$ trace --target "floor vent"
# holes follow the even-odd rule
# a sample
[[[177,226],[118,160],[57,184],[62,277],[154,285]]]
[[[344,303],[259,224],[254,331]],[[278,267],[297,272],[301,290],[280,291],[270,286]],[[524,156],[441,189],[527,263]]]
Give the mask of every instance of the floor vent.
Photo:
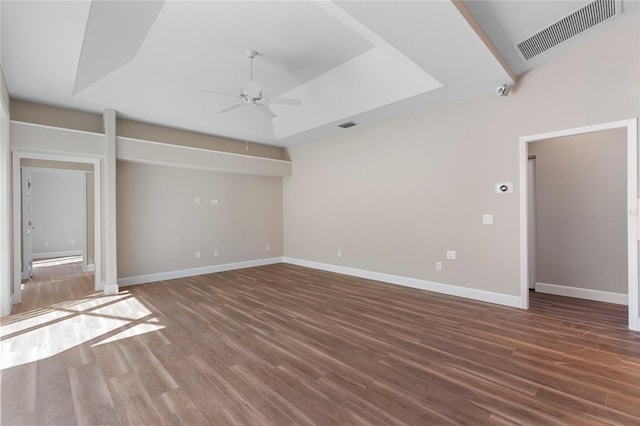
[[[357,123],[352,122],[354,121],[350,121],[339,125],[337,126],[340,127],[344,129],[349,128],[357,125],[355,124]]]
[[[565,17],[521,42],[516,45],[518,51],[526,62],[527,61],[544,52],[581,33],[617,15],[621,12],[621,0],[594,0]]]

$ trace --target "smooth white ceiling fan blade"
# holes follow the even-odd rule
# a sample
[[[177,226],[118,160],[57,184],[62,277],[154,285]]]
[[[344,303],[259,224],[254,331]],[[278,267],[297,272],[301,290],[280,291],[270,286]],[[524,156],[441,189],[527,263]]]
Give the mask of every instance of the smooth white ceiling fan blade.
[[[301,106],[303,102],[299,99],[276,98],[273,99],[269,99],[269,103],[272,104],[288,105],[295,106]]]
[[[231,106],[218,111],[218,113],[226,113],[236,109],[243,106],[245,104],[243,103],[238,103],[240,104],[235,104]]]
[[[238,95],[221,92],[214,91],[205,89],[200,89],[204,92],[206,92],[224,96],[232,97],[238,99],[242,99],[242,97]]]
[[[276,118],[278,116],[266,106],[264,105],[259,105],[261,106],[257,106],[258,111],[259,111],[266,117],[270,119]]]

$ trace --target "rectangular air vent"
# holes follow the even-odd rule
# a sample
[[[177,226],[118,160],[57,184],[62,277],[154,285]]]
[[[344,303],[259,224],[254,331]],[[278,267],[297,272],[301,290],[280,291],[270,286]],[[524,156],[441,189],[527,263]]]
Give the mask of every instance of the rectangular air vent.
[[[352,122],[354,121],[350,121],[339,125],[337,126],[345,129],[348,128],[356,126],[356,123]]]
[[[617,15],[621,12],[621,0],[594,0],[570,14],[521,42],[516,45],[518,51],[524,60],[527,61],[544,52],[581,33]]]

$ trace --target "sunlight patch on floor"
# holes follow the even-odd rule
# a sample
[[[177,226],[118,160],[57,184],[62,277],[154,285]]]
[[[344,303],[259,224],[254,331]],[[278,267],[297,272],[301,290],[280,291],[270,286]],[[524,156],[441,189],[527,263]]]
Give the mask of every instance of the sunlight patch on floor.
[[[53,305],[49,308],[39,310],[37,314],[25,313],[23,319],[18,318],[6,324],[0,325],[0,356],[3,370],[50,357],[83,344],[97,345],[158,330],[164,328],[147,308],[128,292],[113,296],[105,295]]]
[[[67,257],[55,258],[48,259],[32,260],[32,268],[36,269],[46,267],[63,265],[75,263],[82,262],[82,256],[71,256]]]

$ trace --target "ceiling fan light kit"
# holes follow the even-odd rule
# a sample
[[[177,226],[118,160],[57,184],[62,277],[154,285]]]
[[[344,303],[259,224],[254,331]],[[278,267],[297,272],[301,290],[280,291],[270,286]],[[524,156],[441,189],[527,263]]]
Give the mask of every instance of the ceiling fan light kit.
[[[258,54],[256,50],[246,50],[246,55],[250,61],[250,80],[246,87],[242,88],[239,95],[203,89],[203,91],[219,95],[236,98],[239,102],[223,109],[217,112],[222,113],[227,113],[244,106],[251,106],[255,108],[267,118],[272,119],[278,116],[270,109],[270,104],[275,104],[293,106],[300,106],[303,102],[298,99],[277,98],[269,99],[263,96],[263,86],[253,80],[253,61]]]

